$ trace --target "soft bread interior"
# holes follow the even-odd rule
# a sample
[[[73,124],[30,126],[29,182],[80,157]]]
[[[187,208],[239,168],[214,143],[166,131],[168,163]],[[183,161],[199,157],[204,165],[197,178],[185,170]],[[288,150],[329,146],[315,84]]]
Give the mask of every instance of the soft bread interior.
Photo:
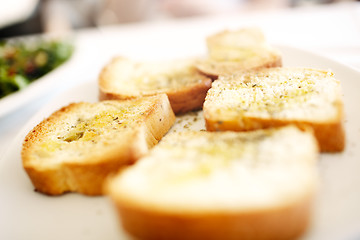
[[[210,59],[217,61],[234,61],[238,62],[245,61],[259,62],[263,59],[271,57],[277,51],[270,46],[267,42],[263,34],[260,29],[254,28],[246,28],[235,31],[231,31],[227,30],[213,35],[207,38],[207,45]]]
[[[110,92],[127,96],[135,96],[153,94],[160,92],[165,92],[183,88],[187,86],[201,82],[204,78],[204,76],[199,74],[194,66],[194,59],[189,59],[179,60],[143,62],[132,60],[126,58],[118,57],[113,60],[102,72],[100,76],[100,88],[105,92]]]
[[[38,168],[52,167],[68,163],[73,164],[77,162],[83,164],[90,164],[105,161],[112,158],[120,160],[124,157],[127,162],[130,155],[142,155],[159,140],[172,124],[175,118],[170,109],[166,94],[156,96],[143,98],[126,101],[105,101],[97,103],[78,103],[72,104],[53,114],[47,121],[43,121],[37,128],[33,134],[29,134],[28,138],[24,145],[23,154],[23,161],[25,166],[34,166]],[[156,124],[157,118],[162,118],[163,123]],[[159,130],[161,128],[159,124],[165,124],[164,131]],[[136,147],[136,153],[132,153],[133,147]]]
[[[174,212],[183,214],[187,212],[196,213],[258,211],[290,205],[307,197],[312,194],[316,186],[316,176],[315,165],[318,151],[316,142],[311,133],[301,131],[294,127],[286,127],[280,129],[262,130],[244,133],[226,132],[177,132],[169,134],[156,146],[150,154],[134,166],[122,172],[109,183],[108,191],[118,204],[135,206],[155,211]]]
[[[327,71],[305,68],[270,68],[259,71],[252,71],[244,73],[222,76],[219,80],[214,82],[208,93],[204,106],[205,117],[214,121],[229,120],[235,120],[243,117],[247,117],[267,119],[275,119],[319,122],[338,121],[341,114],[339,112],[342,104],[340,82],[335,79],[334,75],[331,71]]]
[[[208,57],[204,59],[197,61],[196,66],[201,72],[216,79],[220,74],[229,74],[236,71],[253,69],[257,69],[269,67],[280,67],[282,64],[281,55],[278,50],[269,45],[260,29],[254,28],[245,28],[237,30],[231,31],[228,30],[217,33],[207,38],[206,42],[208,49]]]
[[[101,195],[104,181],[108,175],[132,164],[145,154],[156,144],[171,127],[175,120],[175,116],[171,108],[170,103],[166,94],[152,96],[123,101],[104,101],[96,103],[73,103],[60,109],[36,126],[25,138],[22,151],[23,166],[30,178],[36,190],[51,195],[57,195],[67,192],[77,192],[89,195]]]

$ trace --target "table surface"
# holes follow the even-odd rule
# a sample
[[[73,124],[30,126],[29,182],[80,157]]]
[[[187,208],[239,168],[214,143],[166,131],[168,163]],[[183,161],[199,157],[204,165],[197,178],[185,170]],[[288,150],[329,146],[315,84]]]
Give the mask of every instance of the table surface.
[[[170,35],[172,31],[184,31],[183,42],[192,41],[192,36],[210,34],[225,28],[232,29],[249,26],[256,26],[262,29],[270,43],[297,47],[323,55],[360,70],[360,3],[344,3],[334,5],[326,5],[318,7],[313,7],[244,13],[236,13],[229,15],[221,15],[193,18],[188,18],[180,20],[165,20],[153,22],[112,26],[94,29],[86,29],[75,32],[77,52],[71,70],[72,81],[67,81],[48,91],[35,100],[31,101],[14,111],[0,118],[0,161],[6,161],[10,159],[2,159],[5,151],[10,148],[13,141],[27,121],[33,116],[52,99],[62,92],[82,82],[96,79],[102,66],[114,55],[125,54],[128,48],[123,46],[141,47],[149,51],[149,56],[157,53],[152,49],[146,49],[146,42],[156,46],[156,36],[152,36],[151,29],[168,31]],[[191,49],[187,52],[183,55],[191,55]],[[70,73],[64,73],[68,78]]]

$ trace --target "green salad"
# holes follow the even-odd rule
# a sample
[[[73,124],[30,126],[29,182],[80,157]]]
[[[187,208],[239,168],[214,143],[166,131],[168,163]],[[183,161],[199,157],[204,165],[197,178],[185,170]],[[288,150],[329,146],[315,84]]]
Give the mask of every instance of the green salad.
[[[53,70],[70,58],[73,52],[73,45],[67,41],[53,40],[35,39],[24,40],[26,39],[16,40],[0,40],[0,98],[4,97],[16,91],[23,89],[31,83]]]

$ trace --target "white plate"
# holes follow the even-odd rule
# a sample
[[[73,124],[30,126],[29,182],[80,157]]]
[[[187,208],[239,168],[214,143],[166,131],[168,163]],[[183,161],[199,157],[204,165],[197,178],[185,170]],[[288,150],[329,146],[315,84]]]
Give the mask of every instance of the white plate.
[[[120,227],[112,207],[107,198],[103,197],[87,197],[77,194],[67,194],[57,197],[51,197],[43,195],[34,191],[29,179],[22,168],[20,156],[21,146],[24,136],[35,124],[55,110],[73,101],[97,101],[97,89],[95,81],[91,81],[74,88],[58,97],[40,112],[26,125],[13,146],[5,155],[0,167],[0,239],[120,239],[127,239],[126,235]],[[347,136],[346,150],[342,153],[336,154],[322,154],[319,163],[319,168],[321,183],[315,206],[314,219],[310,229],[303,239],[360,239],[360,173],[360,116],[358,104],[360,103],[360,73],[355,70],[336,62],[308,52],[288,47],[279,47],[284,54],[284,66],[306,66],[330,69],[334,71],[337,78],[341,80],[344,92],[345,109],[346,117],[345,125]]]
[[[42,96],[56,88],[64,84],[64,81],[70,81],[70,78],[65,76],[69,73],[69,69],[72,65],[75,53],[74,50],[73,56],[65,62],[53,70],[42,77],[36,80],[23,89],[10,94],[0,99],[0,118],[26,104]]]

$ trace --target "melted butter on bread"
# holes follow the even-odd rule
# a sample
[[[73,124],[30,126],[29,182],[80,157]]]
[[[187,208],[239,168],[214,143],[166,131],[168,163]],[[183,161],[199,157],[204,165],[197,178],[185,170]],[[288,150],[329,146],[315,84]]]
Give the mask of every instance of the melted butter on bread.
[[[111,65],[112,69],[113,79],[118,79],[112,83],[116,89],[128,89],[134,91],[153,91],[161,89],[175,89],[183,87],[187,84],[200,82],[203,78],[196,70],[193,65],[193,62],[188,60],[165,61],[143,62],[139,62],[124,58],[119,57],[114,60]],[[126,81],[126,84],[123,82]]]
[[[257,72],[253,71],[224,76],[220,77],[219,81],[215,81],[211,90],[209,91],[206,105],[211,107],[206,109],[207,113],[219,115],[231,117],[239,114],[248,116],[269,117],[269,116],[288,119],[295,118],[308,120],[315,119],[319,121],[330,118],[336,118],[338,112],[336,104],[339,100],[339,82],[334,77],[333,73],[329,71],[301,68],[272,68]]]

